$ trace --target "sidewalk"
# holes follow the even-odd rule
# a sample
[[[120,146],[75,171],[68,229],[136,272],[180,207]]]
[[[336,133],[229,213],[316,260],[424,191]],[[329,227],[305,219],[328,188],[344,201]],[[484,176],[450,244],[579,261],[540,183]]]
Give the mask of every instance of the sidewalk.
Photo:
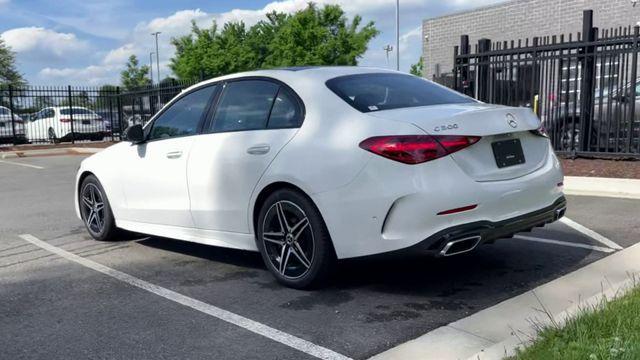
[[[591,177],[564,176],[564,190],[565,194],[570,195],[597,196],[625,198],[640,199],[640,180],[636,179],[625,179],[611,178]]]
[[[70,155],[89,154],[93,154],[103,150],[103,148],[91,147],[63,147],[59,148],[30,149],[26,150],[18,150],[4,151],[0,152],[0,159],[6,159],[28,157],[47,156]]]
[[[411,359],[471,359],[476,360],[501,359],[514,354],[515,348],[535,338],[536,334],[535,324],[548,324],[553,321],[561,325],[570,317],[587,306],[597,304],[604,296],[608,299],[621,295],[633,285],[632,276],[640,274],[640,244],[636,244],[541,286],[460,320],[434,330],[422,336],[372,357],[372,360]]]

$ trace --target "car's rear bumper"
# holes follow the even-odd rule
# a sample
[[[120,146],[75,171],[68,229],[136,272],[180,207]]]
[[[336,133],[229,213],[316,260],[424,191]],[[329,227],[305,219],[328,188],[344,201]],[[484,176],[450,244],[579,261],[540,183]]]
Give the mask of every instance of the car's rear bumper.
[[[441,256],[447,256],[472,250],[478,245],[498,239],[511,237],[518,232],[529,231],[533,228],[542,226],[555,221],[564,216],[566,208],[566,200],[564,196],[560,196],[552,205],[545,208],[522,215],[496,222],[488,221],[478,221],[470,223],[458,225],[442,230],[437,233],[430,236],[419,243],[405,250],[431,254]],[[453,251],[452,245],[463,239],[473,239],[473,242],[469,241],[469,246]]]

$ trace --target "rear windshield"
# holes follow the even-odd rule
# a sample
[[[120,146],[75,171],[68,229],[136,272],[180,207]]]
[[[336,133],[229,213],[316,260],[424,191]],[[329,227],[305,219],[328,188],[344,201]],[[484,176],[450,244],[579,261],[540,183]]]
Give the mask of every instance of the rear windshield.
[[[371,73],[369,74],[362,74],[342,76],[331,79],[326,82],[327,87],[349,104],[361,112],[369,112],[383,110],[443,104],[464,103],[474,102],[474,100],[455,92],[415,76],[389,73]]]
[[[73,115],[93,115],[96,114],[92,111],[87,109],[81,108],[72,108]],[[61,109],[60,111],[62,115],[68,115],[71,113],[70,112],[69,108],[63,108],[65,109]]]

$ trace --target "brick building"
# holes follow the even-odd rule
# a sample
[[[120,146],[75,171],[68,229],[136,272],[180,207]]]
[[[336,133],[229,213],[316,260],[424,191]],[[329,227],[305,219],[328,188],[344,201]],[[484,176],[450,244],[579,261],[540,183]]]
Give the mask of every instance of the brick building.
[[[470,44],[476,44],[480,38],[488,38],[494,41],[501,41],[531,38],[535,36],[555,35],[581,32],[583,11],[591,8],[594,12],[594,25],[600,29],[640,24],[640,2],[634,7],[634,0],[514,0],[498,4],[424,20],[423,25],[423,54],[425,70],[424,76],[428,78],[450,72],[453,66],[453,47],[459,44],[461,34],[467,34],[470,38]]]

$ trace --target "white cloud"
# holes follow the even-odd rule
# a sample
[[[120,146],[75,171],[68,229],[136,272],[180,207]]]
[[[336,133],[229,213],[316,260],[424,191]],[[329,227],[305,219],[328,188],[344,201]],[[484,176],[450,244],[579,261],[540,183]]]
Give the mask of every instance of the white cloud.
[[[87,44],[79,39],[72,33],[61,33],[40,27],[25,27],[11,29],[4,32],[0,35],[7,45],[11,47],[13,51],[25,57],[39,58],[46,56],[58,58],[62,58],[66,56],[75,55],[84,51],[88,48]]]
[[[47,67],[41,70],[38,74],[43,83],[59,83],[85,85],[100,85],[108,83],[113,84],[117,84],[119,80],[119,67],[110,65],[92,65],[84,68],[55,68]]]

